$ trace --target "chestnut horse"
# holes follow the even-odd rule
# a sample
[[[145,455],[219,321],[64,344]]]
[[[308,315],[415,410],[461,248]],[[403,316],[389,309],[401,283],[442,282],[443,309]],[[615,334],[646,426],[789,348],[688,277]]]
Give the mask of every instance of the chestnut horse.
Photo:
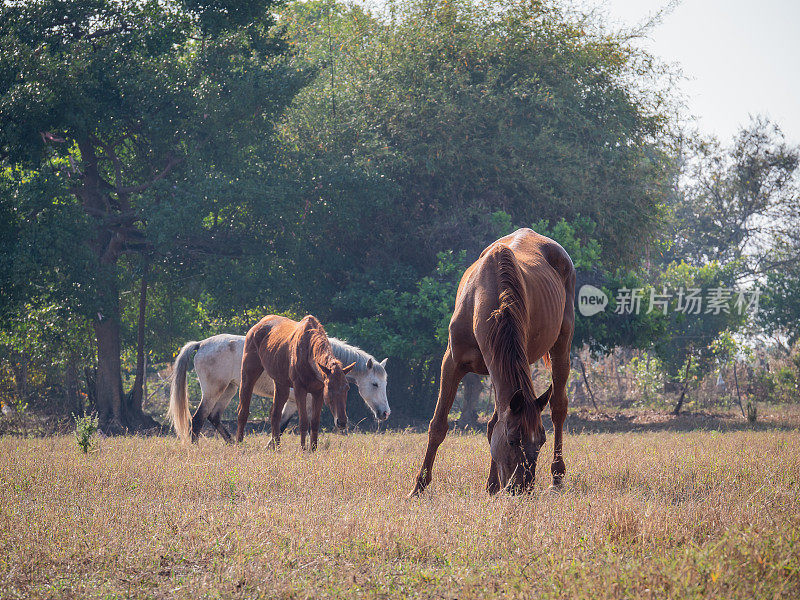
[[[246,333],[241,369],[241,382],[238,410],[237,442],[242,442],[254,386],[264,372],[274,381],[275,391],[271,414],[272,437],[276,446],[279,442],[281,413],[288,397],[290,388],[294,389],[298,410],[301,445],[305,449],[306,434],[309,428],[309,414],[306,407],[307,393],[312,396],[312,408],[310,420],[312,450],[316,450],[322,404],[327,404],[333,413],[336,425],[340,430],[347,427],[346,403],[349,386],[346,375],[356,363],[343,368],[341,363],[334,356],[325,330],[314,316],[308,315],[298,322],[281,316],[266,316]]]
[[[425,457],[411,496],[420,494],[430,482],[436,453],[448,430],[448,416],[460,381],[467,372],[491,375],[495,390],[495,409],[487,429],[491,458],[487,491],[493,494],[505,487],[514,492],[530,490],[534,481],[538,452],[546,440],[540,413],[549,400],[555,433],[554,456],[551,468],[554,486],[560,487],[565,471],[562,450],[562,433],[567,410],[566,384],[570,369],[570,350],[574,325],[575,270],[570,257],[558,243],[529,229],[520,229],[488,246],[462,276],[457,292],[455,308],[449,327],[449,339],[442,363],[439,397],[429,428],[429,437]],[[541,397],[535,396],[529,366],[541,357],[552,367],[552,385]]]

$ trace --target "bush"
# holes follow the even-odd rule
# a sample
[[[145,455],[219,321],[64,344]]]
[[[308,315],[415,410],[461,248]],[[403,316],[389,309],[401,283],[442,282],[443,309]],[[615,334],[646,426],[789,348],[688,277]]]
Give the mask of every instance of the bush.
[[[97,415],[90,415],[82,417],[77,417],[73,414],[76,425],[75,435],[77,444],[80,450],[85,454],[93,447],[93,435],[97,432],[99,425],[99,419]]]

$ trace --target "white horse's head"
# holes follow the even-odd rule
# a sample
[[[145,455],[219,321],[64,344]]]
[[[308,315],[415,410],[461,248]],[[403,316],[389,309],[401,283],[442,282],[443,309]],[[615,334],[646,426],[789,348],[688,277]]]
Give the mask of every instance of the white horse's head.
[[[388,358],[380,362],[374,361],[370,358],[367,362],[366,371],[352,371],[347,375],[356,383],[360,395],[377,420],[384,421],[388,418],[391,412],[387,397],[387,374],[385,368]]]

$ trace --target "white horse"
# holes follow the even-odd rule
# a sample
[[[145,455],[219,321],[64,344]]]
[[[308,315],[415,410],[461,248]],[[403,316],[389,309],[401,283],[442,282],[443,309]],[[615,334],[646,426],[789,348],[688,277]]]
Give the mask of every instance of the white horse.
[[[241,383],[241,368],[245,336],[221,334],[200,341],[189,342],[182,347],[174,363],[170,393],[170,404],[168,414],[180,439],[189,440],[196,441],[206,417],[227,443],[232,441],[231,435],[219,418],[236,393]],[[344,364],[356,363],[347,378],[357,385],[362,398],[377,420],[383,421],[389,418],[390,410],[386,394],[387,378],[385,367],[388,359],[379,362],[372,356],[359,348],[332,337],[329,339],[334,355]],[[186,375],[191,354],[196,350],[194,365],[202,392],[201,402],[192,418],[189,410]],[[264,373],[256,382],[253,393],[263,397],[274,397],[274,381]],[[297,412],[296,400],[292,389],[282,412],[281,430]],[[309,400],[306,404],[309,408],[314,404]]]

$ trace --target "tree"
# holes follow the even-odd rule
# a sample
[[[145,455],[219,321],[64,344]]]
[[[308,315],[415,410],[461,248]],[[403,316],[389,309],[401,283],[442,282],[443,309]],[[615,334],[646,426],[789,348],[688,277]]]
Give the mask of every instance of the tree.
[[[445,345],[420,328],[432,319],[416,319],[420,307],[413,306],[408,318],[396,319],[398,299],[418,296],[427,277],[441,282],[441,253],[464,250],[467,264],[489,243],[505,233],[504,225],[583,218],[593,223],[610,268],[638,262],[644,240],[657,231],[674,169],[662,140],[669,123],[663,97],[655,88],[630,83],[660,70],[623,37],[605,30],[594,19],[562,10],[556,2],[489,3],[404,0],[390,3],[382,14],[327,1],[292,4],[281,14],[298,54],[319,68],[319,76],[299,94],[282,125],[283,138],[298,151],[298,171],[304,174],[300,195],[306,206],[300,226],[310,247],[295,264],[301,302],[327,321],[339,323],[370,351],[389,353],[391,377],[420,418],[425,418],[437,372],[424,366],[439,360]],[[454,304],[443,303],[435,322],[448,320]]]
[[[724,148],[715,140],[696,140],[689,143],[685,183],[675,205],[676,227],[674,242],[666,261],[683,260],[699,266],[717,260],[724,264],[739,260],[743,275],[762,274],[800,260],[800,255],[788,256],[779,250],[800,245],[800,193],[795,175],[800,164],[800,148],[789,145],[778,126],[763,118],[755,118],[737,133],[730,148]]]
[[[218,0],[94,0],[90,2],[45,0],[38,2],[4,2],[0,11],[0,157],[12,167],[5,189],[15,207],[25,207],[23,222],[41,222],[39,244],[31,245],[16,231],[15,244],[3,251],[29,257],[5,276],[23,296],[33,291],[22,282],[44,276],[86,285],[63,293],[92,322],[97,344],[98,368],[96,394],[102,427],[111,432],[147,424],[140,408],[127,401],[121,386],[120,275],[133,254],[146,264],[181,263],[200,254],[243,253],[231,223],[243,221],[242,211],[258,216],[261,207],[246,209],[247,195],[231,203],[231,182],[244,173],[253,174],[264,155],[251,151],[256,141],[263,153],[275,120],[308,77],[305,71],[285,57],[287,50],[271,14],[272,1]],[[67,239],[71,252],[42,258],[50,239]],[[74,275],[63,278],[63,269]]]
[[[663,363],[666,373],[673,381],[681,383],[681,394],[674,410],[675,415],[680,412],[691,377],[700,378],[709,373],[718,358],[727,359],[731,352],[728,340],[744,323],[748,316],[745,303],[737,306],[736,275],[740,267],[734,262],[724,265],[714,262],[696,268],[683,262],[669,264],[660,277],[655,289],[668,290],[672,297],[669,302],[665,335],[654,341],[654,353]],[[687,299],[692,288],[697,289],[702,300],[696,314]],[[708,300],[716,295],[714,290],[720,290],[717,297],[726,301],[715,304]]]

